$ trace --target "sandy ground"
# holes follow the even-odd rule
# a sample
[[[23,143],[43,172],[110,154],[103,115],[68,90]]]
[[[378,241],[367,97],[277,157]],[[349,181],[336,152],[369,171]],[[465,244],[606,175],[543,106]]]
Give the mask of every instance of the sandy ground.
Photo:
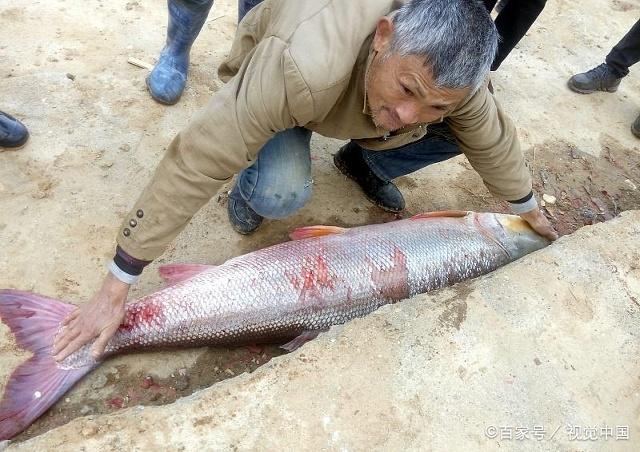
[[[166,28],[166,4],[161,1],[64,1],[32,2],[0,0],[0,108],[22,119],[30,128],[31,140],[22,150],[0,152],[0,286],[34,291],[75,303],[82,303],[96,291],[114,248],[114,238],[121,219],[135,200],[170,141],[220,86],[215,70],[228,49],[235,29],[236,3],[226,0],[217,1],[193,50],[190,80],[180,103],[171,107],[157,105],[148,95],[144,81],[147,71],[127,64],[128,56],[152,62],[162,46]],[[628,130],[640,109],[640,78],[633,71],[615,94],[576,95],[565,88],[568,76],[599,64],[609,50],[640,16],[640,0],[560,0],[549,3],[536,25],[493,77],[496,94],[516,123],[539,190],[558,198],[546,212],[562,233],[570,233],[582,225],[605,220],[624,210],[640,208],[640,142]],[[26,439],[83,414],[108,412],[139,403],[165,403],[243,371],[252,369],[280,353],[274,346],[260,349],[211,350],[202,349],[118,357],[90,375],[19,439]],[[314,181],[314,199],[296,215],[284,221],[269,222],[248,239],[235,234],[227,224],[224,196],[213,200],[196,217],[166,253],[148,269],[132,294],[133,298],[154,290],[161,284],[154,269],[163,262],[193,262],[220,263],[233,256],[285,240],[287,232],[297,226],[315,224],[357,225],[394,219],[368,204],[354,185],[332,168],[331,157],[341,142],[313,136]],[[407,214],[440,209],[505,210],[505,205],[492,199],[466,161],[460,158],[421,171],[397,182],[407,197]],[[0,386],[27,354],[17,349],[7,328],[0,324]],[[157,382],[149,392],[144,379],[148,374]]]

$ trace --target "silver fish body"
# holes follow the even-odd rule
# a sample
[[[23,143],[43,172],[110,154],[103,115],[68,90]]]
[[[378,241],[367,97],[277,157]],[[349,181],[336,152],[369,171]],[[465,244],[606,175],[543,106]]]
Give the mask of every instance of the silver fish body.
[[[383,305],[484,274],[548,244],[547,240],[536,234],[518,217],[489,213],[454,213],[450,216],[421,216],[389,223],[346,229],[339,233],[287,242],[237,257],[128,304],[124,322],[107,347],[106,355],[138,348],[171,346],[210,345],[269,342],[288,339],[309,331],[319,331],[369,313]],[[61,363],[65,367],[83,366],[91,362],[88,345]]]
[[[285,347],[292,350],[319,331],[369,313],[381,306],[486,273],[548,244],[547,240],[534,233],[519,217],[487,213],[442,212],[384,224],[352,228],[312,227],[294,231],[294,238],[306,237],[234,258],[216,267],[185,265],[161,266],[160,273],[173,279],[173,285],[127,304],[124,321],[108,345],[105,356],[140,348],[251,343],[283,340],[298,337]],[[59,363],[52,357],[52,345],[64,319],[75,306],[45,296],[12,289],[1,289],[0,294],[0,320],[11,329],[19,346],[33,354],[11,374],[0,403],[0,440],[10,439],[30,425],[78,381],[101,363],[92,358],[89,343]]]

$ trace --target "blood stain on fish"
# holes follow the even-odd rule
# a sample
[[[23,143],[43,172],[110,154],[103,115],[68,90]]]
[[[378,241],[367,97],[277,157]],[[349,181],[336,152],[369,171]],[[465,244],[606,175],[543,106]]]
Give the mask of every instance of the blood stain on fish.
[[[382,296],[391,300],[398,301],[409,297],[409,276],[407,267],[406,256],[398,247],[394,247],[394,253],[392,259],[392,265],[388,268],[382,268],[370,260],[369,264],[371,269],[371,278],[374,285],[380,292]]]
[[[314,257],[306,258],[303,260],[299,275],[292,274],[290,271],[285,274],[293,286],[300,291],[299,296],[299,300],[301,304],[308,304],[315,305],[323,299],[322,292],[328,289],[333,290],[335,287],[335,276],[328,267],[322,254],[319,254]]]
[[[162,306],[154,303],[147,303],[136,307],[135,309],[128,311],[120,327],[123,330],[129,331],[138,325],[143,324],[150,325],[148,324],[164,321],[164,316]]]

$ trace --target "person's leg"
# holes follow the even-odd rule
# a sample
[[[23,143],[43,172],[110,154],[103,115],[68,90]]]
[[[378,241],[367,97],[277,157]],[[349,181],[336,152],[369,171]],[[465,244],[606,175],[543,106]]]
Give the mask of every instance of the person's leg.
[[[636,63],[640,60],[640,19],[611,51],[607,56],[605,62],[586,72],[573,75],[568,82],[568,87],[572,90],[579,93],[586,94],[592,93],[597,91],[612,92],[617,91],[622,78],[628,75],[630,66]]]
[[[10,115],[0,111],[0,147],[13,148],[19,147],[25,144],[28,139],[29,135],[27,128],[19,121]]]
[[[638,20],[631,29],[610,52],[607,56],[605,62],[612,68],[614,73],[620,78],[625,77],[629,72],[629,67],[640,61],[640,20]]]
[[[490,14],[493,10],[497,2],[497,0],[483,0],[485,7]]]
[[[509,1],[510,0],[499,0],[495,6],[495,9],[497,13],[500,13],[504,8]]]
[[[240,22],[244,17],[251,9],[263,1],[261,0],[238,0],[238,22]]]
[[[213,4],[213,0],[168,0],[168,7],[169,17],[166,43],[160,55],[158,62],[147,79],[147,85],[152,96],[158,102],[171,105],[178,101],[185,87],[187,78],[189,62],[189,55],[191,47],[199,33]]]
[[[503,61],[526,33],[545,7],[546,0],[519,0],[507,2],[496,18],[495,23],[496,27],[501,38],[496,56],[490,70],[494,71],[498,69]]]
[[[254,231],[261,223],[263,218],[277,219],[289,216],[302,207],[310,198],[312,190],[310,147],[311,130],[297,127],[277,133],[259,152],[256,162],[250,167],[242,171],[238,175],[236,183],[229,196],[228,215],[233,228],[239,233],[248,234]]]
[[[382,151],[369,151],[362,148],[353,141],[342,147],[334,157],[334,162],[340,171],[358,183],[369,200],[383,209],[392,212],[398,212],[404,209],[405,205],[403,196],[391,180],[416,171],[428,165],[446,160],[461,153],[459,146],[449,128],[445,123],[429,125],[427,134],[419,141],[392,150]]]
[[[448,125],[444,122],[429,125],[427,134],[419,141],[389,151],[368,151],[364,150],[363,155],[369,166],[380,178],[391,180],[409,174],[432,164],[444,161],[458,155],[462,152],[455,138]]]

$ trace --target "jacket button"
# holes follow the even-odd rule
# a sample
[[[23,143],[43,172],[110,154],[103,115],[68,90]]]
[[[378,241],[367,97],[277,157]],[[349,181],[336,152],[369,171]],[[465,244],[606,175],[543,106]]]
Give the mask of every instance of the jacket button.
[[[133,228],[137,226],[137,221],[134,219],[132,219],[129,221],[129,225]]]
[[[127,228],[126,227],[123,231],[123,235],[126,237],[129,237],[130,235],[130,230]]]
[[[136,214],[138,218],[143,218],[144,214],[144,213],[142,209],[138,209],[140,210],[137,210]]]

